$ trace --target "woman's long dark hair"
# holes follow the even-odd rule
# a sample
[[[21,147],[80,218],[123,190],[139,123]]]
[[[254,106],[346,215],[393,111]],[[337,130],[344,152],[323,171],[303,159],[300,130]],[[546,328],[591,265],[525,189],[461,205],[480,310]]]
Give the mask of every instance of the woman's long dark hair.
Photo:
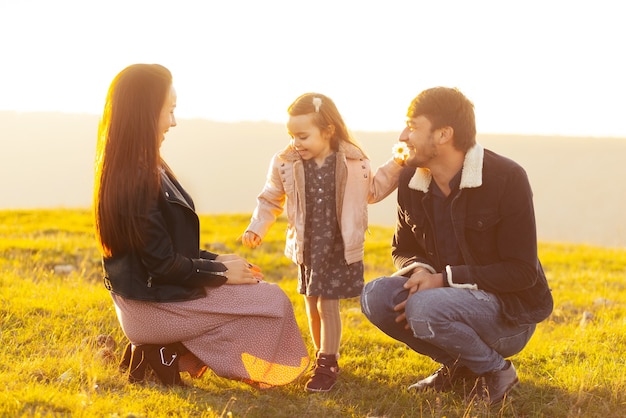
[[[96,235],[103,255],[107,257],[137,249],[142,245],[140,230],[142,220],[147,214],[148,206],[159,193],[160,185],[160,168],[164,166],[159,152],[161,139],[158,129],[159,116],[172,83],[172,76],[169,70],[159,64],[135,64],[124,69],[113,79],[107,94],[103,115],[99,126],[95,168],[94,209]]]

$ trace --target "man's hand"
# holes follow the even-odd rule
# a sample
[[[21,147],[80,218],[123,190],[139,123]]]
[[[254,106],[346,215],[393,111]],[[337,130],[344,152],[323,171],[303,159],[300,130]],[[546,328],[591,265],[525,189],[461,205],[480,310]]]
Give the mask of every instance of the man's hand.
[[[409,290],[409,296],[416,292],[435,288],[444,287],[443,278],[443,274],[439,273],[432,274],[428,270],[424,269],[420,269],[413,272],[411,276],[407,281],[404,286],[404,288]]]
[[[395,321],[398,323],[405,322],[405,329],[409,329],[409,325],[406,321],[405,307],[409,297],[415,293],[420,291],[442,287],[444,287],[443,276],[441,273],[432,274],[427,269],[416,269],[412,274],[410,278],[405,282],[404,286],[409,292],[406,300],[400,303],[394,307],[394,311],[400,312]]]

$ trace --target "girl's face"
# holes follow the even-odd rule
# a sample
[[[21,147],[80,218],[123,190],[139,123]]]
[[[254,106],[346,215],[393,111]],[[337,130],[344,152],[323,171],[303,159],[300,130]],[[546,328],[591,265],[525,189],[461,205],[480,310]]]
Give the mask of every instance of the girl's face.
[[[174,115],[174,111],[176,106],[176,98],[177,98],[175,90],[173,86],[171,86],[166,97],[163,107],[160,112],[157,129],[158,129],[158,134],[161,135],[160,142],[162,143],[165,138],[165,134],[168,132],[169,128],[176,126],[176,120]]]
[[[333,132],[332,125],[326,129],[320,130],[313,120],[314,114],[305,114],[307,115],[290,116],[287,125],[288,132],[292,139],[293,146],[304,160],[314,159],[318,165],[322,165],[326,157],[332,152],[331,145],[331,139]]]

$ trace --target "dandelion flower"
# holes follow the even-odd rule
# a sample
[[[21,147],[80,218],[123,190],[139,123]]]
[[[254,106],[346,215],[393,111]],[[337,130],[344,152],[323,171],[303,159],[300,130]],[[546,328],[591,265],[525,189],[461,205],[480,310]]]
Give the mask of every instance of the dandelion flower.
[[[393,155],[394,158],[401,161],[406,161],[406,160],[409,156],[409,152],[408,148],[405,143],[399,142],[394,145],[392,149]]]

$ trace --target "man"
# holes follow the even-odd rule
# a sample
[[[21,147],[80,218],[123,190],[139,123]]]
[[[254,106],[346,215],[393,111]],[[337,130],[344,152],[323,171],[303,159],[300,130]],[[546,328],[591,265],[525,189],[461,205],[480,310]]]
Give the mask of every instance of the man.
[[[399,271],[391,277],[382,277],[366,284],[361,297],[362,310],[371,322],[387,334],[442,365],[434,374],[411,385],[410,389],[448,391],[467,378],[475,384],[471,394],[489,403],[500,402],[518,382],[516,370],[507,358],[521,351],[530,339],[537,325],[552,312],[553,299],[537,255],[536,227],[531,189],[525,172],[521,166],[476,144],[474,105],[457,89],[438,87],[424,90],[412,102],[407,113],[407,125],[399,138],[410,151],[398,187],[398,215],[392,250],[393,261]]]

